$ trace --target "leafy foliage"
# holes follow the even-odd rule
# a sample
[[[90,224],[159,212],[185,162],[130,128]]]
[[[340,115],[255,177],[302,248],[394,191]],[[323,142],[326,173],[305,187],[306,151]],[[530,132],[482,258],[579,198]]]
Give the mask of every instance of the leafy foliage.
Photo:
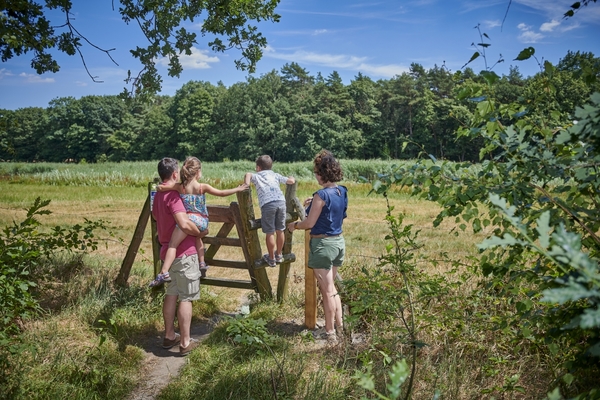
[[[132,84],[132,95],[154,95],[161,90],[161,79],[156,67],[157,60],[162,57],[169,59],[168,72],[170,76],[179,76],[183,69],[179,57],[183,53],[189,56],[196,41],[197,35],[181,26],[184,22],[192,21],[201,16],[205,17],[200,30],[202,35],[216,35],[208,44],[214,51],[222,52],[234,48],[241,50],[241,58],[235,61],[236,67],[253,72],[267,42],[251,21],[278,21],[279,17],[274,11],[280,0],[258,0],[237,2],[223,1],[197,2],[193,1],[145,1],[121,0],[118,12],[126,24],[135,22],[140,28],[149,43],[146,47],[140,46],[130,50],[133,56],[139,59],[143,69],[136,75],[130,72],[127,81]],[[13,57],[32,51],[34,55],[31,65],[38,74],[57,71],[61,68],[49,50],[56,49],[71,56],[77,54],[83,58],[82,48],[87,44],[104,53],[112,60],[110,53],[113,49],[100,49],[78,31],[72,19],[73,4],[71,0],[45,0],[42,5],[32,0],[4,0],[0,9],[0,48],[1,60],[5,62]],[[64,24],[52,24],[46,14],[52,10],[58,10],[64,14]],[[91,80],[97,79],[88,72]],[[59,28],[65,29],[60,33]]]
[[[371,334],[372,340],[371,347],[359,357],[366,371],[356,373],[355,378],[360,386],[376,394],[379,398],[388,399],[375,389],[374,376],[372,372],[373,360],[370,353],[381,347],[393,349],[406,345],[407,351],[398,355],[403,358],[394,364],[388,372],[391,380],[386,386],[390,399],[397,399],[403,392],[405,400],[411,398],[416,375],[417,350],[427,345],[419,337],[423,325],[432,321],[432,314],[427,311],[433,298],[446,294],[450,286],[443,277],[427,273],[417,268],[414,253],[419,247],[417,240],[418,232],[412,233],[412,225],[403,225],[403,215],[392,216],[393,208],[388,202],[386,219],[390,233],[386,237],[386,253],[382,255],[376,269],[371,272],[366,267],[362,267],[361,273],[344,281],[343,290],[344,302],[350,306],[350,313],[345,319],[348,326]],[[391,362],[391,356],[384,356],[384,364]],[[390,338],[390,333],[396,337]],[[386,354],[380,349],[380,354]]]
[[[413,187],[413,194],[439,203],[443,208],[433,223],[438,226],[445,218],[452,218],[458,226],[457,234],[468,227],[489,237],[481,243],[482,256],[477,260],[478,271],[491,280],[487,286],[506,297],[519,295],[514,316],[505,316],[498,326],[513,327],[525,338],[562,360],[563,373],[579,371],[580,387],[591,387],[585,383],[586,369],[597,370],[599,363],[597,348],[600,331],[598,324],[598,281],[600,242],[597,233],[600,229],[598,164],[600,160],[598,133],[600,125],[600,94],[594,94],[588,104],[574,112],[578,123],[571,122],[569,112],[552,108],[550,96],[533,98],[529,106],[517,102],[505,104],[497,102],[495,91],[499,76],[487,71],[484,83],[466,82],[459,87],[460,96],[471,99],[476,104],[468,125],[457,133],[461,136],[484,139],[484,145],[480,151],[481,165],[452,164],[435,160],[432,166],[420,161],[411,166],[398,167],[374,182],[373,188],[381,194],[397,185]],[[544,88],[537,93],[553,93],[560,78],[553,66],[546,64],[544,73],[539,78]]]
[[[421,150],[439,159],[476,162],[483,146],[483,138],[464,129],[472,123],[473,112],[485,112],[491,94],[498,104],[515,105],[499,111],[500,123],[510,125],[517,113],[540,117],[566,127],[576,106],[581,106],[593,91],[600,89],[599,83],[589,83],[600,74],[600,59],[589,53],[570,53],[555,67],[546,62],[542,67],[545,72],[523,79],[517,67],[511,67],[509,75],[500,77],[488,69],[476,74],[470,69],[454,74],[443,65],[427,69],[416,63],[411,65],[410,71],[390,79],[375,81],[361,74],[345,86],[335,70],[328,77],[314,76],[295,63],[285,64],[282,68],[228,87],[197,81],[186,82],[173,96],[154,97],[152,103],[124,102],[117,96],[85,96],[80,99],[58,98],[51,101],[48,108],[29,108],[0,112],[0,159],[16,161],[86,162],[157,160],[167,155],[179,158],[194,154],[204,161],[253,160],[259,155],[268,154],[278,162],[307,161],[321,148],[328,148],[341,158],[374,159],[412,159],[420,156]],[[536,58],[532,50],[518,59]]]
[[[41,232],[38,217],[51,213],[45,208],[51,200],[42,200],[38,197],[33,204],[27,211],[26,218],[19,223],[13,222],[12,226],[6,226],[0,235],[0,331],[12,331],[17,327],[16,322],[21,319],[28,319],[40,311],[39,305],[31,290],[36,287],[36,276],[42,263],[47,259],[53,257],[58,251],[83,252],[97,249],[98,243],[94,233],[97,229],[106,229],[102,221],[90,221],[86,219],[83,225],[78,224],[67,228],[59,226],[52,227],[49,232]]]

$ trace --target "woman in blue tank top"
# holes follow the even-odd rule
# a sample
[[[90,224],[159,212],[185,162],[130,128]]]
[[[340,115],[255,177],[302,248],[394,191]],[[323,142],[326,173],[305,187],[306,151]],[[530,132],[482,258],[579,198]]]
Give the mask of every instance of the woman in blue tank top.
[[[313,194],[313,197],[305,200],[305,208],[307,205],[307,218],[302,221],[297,221],[289,224],[288,228],[292,233],[295,229],[310,230],[310,248],[308,265],[314,272],[322,296],[325,319],[325,330],[319,337],[332,342],[337,342],[337,334],[342,334],[343,330],[342,307],[341,301],[334,284],[334,280],[343,262],[345,253],[345,243],[342,233],[343,220],[346,216],[348,201],[346,186],[336,184],[343,179],[343,173],[340,165],[331,152],[322,149],[314,159],[314,171],[317,181],[322,188]]]

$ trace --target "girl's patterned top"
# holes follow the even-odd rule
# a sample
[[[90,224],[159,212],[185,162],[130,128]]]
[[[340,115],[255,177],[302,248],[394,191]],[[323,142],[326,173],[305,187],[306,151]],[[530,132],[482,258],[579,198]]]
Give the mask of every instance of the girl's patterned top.
[[[197,195],[199,194],[179,194],[182,200],[187,213],[198,213],[208,217],[208,213],[206,205],[205,194]]]

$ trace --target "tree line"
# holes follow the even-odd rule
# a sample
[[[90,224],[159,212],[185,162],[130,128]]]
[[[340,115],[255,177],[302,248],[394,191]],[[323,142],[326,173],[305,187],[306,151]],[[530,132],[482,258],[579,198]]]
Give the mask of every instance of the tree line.
[[[320,148],[330,149],[340,158],[365,159],[411,159],[424,152],[438,158],[456,161],[479,161],[484,141],[474,135],[455,135],[461,127],[469,126],[478,107],[486,103],[464,91],[488,80],[490,71],[474,72],[470,67],[454,73],[443,66],[427,69],[413,62],[409,71],[386,80],[374,80],[360,73],[346,86],[336,71],[324,78],[320,73],[314,76],[294,62],[258,77],[250,77],[229,87],[200,81],[189,81],[172,96],[156,96],[148,103],[115,96],[60,97],[52,100],[47,108],[31,107],[14,110],[0,109],[0,159],[7,161],[87,162],[156,160],[164,156],[183,158],[188,155],[194,155],[205,161],[250,160],[261,154],[268,154],[278,162],[309,161]],[[494,95],[502,103],[520,103],[529,117],[555,121],[558,127],[573,124],[573,110],[584,103],[594,91],[600,91],[600,80],[588,81],[600,74],[600,59],[587,52],[569,52],[554,66],[540,65],[540,73],[524,78],[517,67],[511,66],[508,75],[498,76],[493,85]],[[512,123],[509,115],[503,123]],[[548,85],[549,72],[552,84]]]

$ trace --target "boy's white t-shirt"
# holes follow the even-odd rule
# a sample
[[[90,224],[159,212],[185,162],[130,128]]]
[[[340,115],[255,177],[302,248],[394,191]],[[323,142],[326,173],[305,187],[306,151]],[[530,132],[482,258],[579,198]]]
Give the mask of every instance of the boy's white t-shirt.
[[[282,176],[282,175],[271,170],[263,170],[251,175],[250,181],[255,185],[260,208],[264,205],[273,201],[285,201],[284,195],[280,188],[280,184],[285,184],[289,178]]]

